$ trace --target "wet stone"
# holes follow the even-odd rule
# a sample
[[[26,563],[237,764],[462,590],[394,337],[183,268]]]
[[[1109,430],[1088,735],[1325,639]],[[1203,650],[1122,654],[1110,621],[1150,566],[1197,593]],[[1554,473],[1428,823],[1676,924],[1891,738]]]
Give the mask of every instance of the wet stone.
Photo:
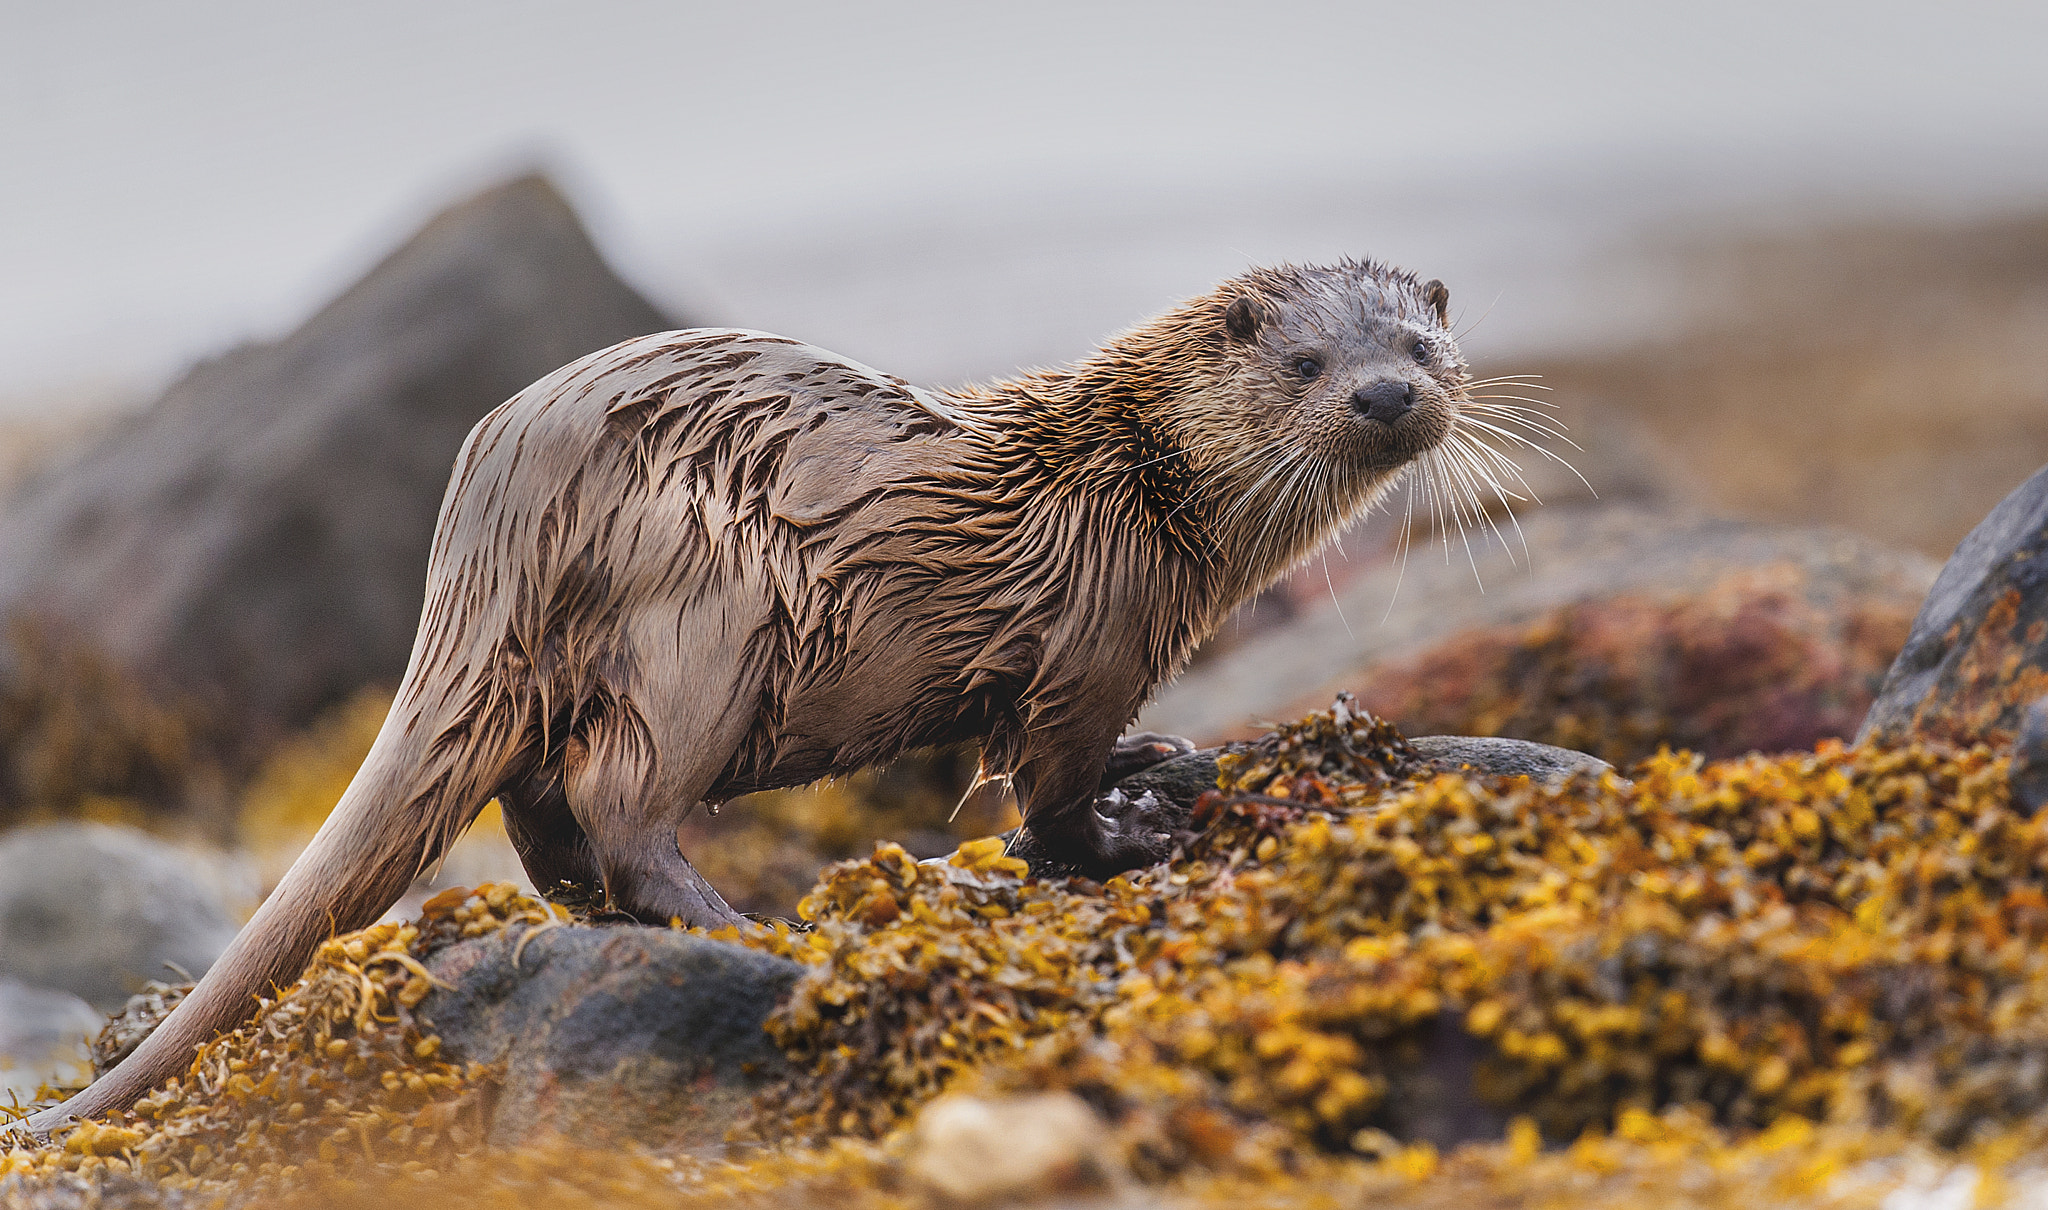
[[[429,993],[418,1012],[439,1038],[449,1060],[499,1065],[505,1074],[487,1129],[491,1141],[504,1146],[559,1133],[592,1145],[633,1142],[669,1147],[716,1148],[756,1091],[787,1072],[785,1060],[763,1031],[763,1023],[803,972],[794,962],[676,930],[633,926],[510,928],[435,954],[428,967],[448,987]]]
[[[117,1009],[149,980],[163,976],[171,964],[195,976],[202,973],[234,937],[237,927],[219,896],[208,886],[205,873],[186,853],[138,831],[97,824],[49,824],[15,830],[0,838],[0,976],[75,994],[105,1012]]]
[[[1499,737],[1455,736],[1425,736],[1409,739],[1410,744],[1437,767],[1448,771],[1467,770],[1489,776],[1526,776],[1545,784],[1557,784],[1577,772],[1596,774],[1612,768],[1607,762],[1587,753],[1547,744]]]

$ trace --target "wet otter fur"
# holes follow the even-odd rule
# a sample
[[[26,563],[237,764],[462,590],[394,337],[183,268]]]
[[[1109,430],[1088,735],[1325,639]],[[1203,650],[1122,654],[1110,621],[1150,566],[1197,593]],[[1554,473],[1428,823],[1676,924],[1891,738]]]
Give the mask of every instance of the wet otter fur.
[[[1445,287],[1371,262],[1330,267],[1256,269],[1117,337],[1075,365],[954,392],[929,391],[797,342],[757,332],[695,329],[632,339],[551,373],[481,420],[462,449],[439,515],[421,624],[402,686],[368,757],[315,839],[222,958],[152,1036],[87,1091],[27,1121],[36,1132],[124,1106],[189,1063],[198,1045],[247,1016],[254,994],[292,981],[324,938],[374,922],[495,796],[531,879],[546,892],[586,887],[609,907],[651,920],[718,926],[736,917],[677,849],[676,828],[695,805],[849,772],[923,746],[980,738],[987,772],[1013,780],[1032,851],[1066,867],[1103,875],[1163,858],[1172,826],[1153,806],[1096,799],[1107,761],[1141,762],[1162,745],[1116,743],[1146,698],[1235,607],[1321,545],[1458,426],[1468,377],[1448,324]]]

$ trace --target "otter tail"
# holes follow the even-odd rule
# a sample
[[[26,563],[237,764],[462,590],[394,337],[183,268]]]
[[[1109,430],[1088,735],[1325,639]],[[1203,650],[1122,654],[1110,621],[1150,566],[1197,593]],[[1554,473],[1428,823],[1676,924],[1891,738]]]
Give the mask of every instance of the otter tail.
[[[452,725],[431,726],[441,711],[419,700],[410,676],[367,757],[322,827],[262,906],[188,996],[131,1054],[80,1094],[26,1119],[26,1129],[41,1137],[74,1118],[89,1118],[128,1107],[145,1092],[186,1069],[201,1045],[250,1016],[253,997],[295,981],[316,949],[330,936],[368,926],[395,903],[416,875],[440,857],[506,779],[515,751],[502,727],[477,727],[474,715]],[[470,704],[499,695],[472,690]],[[501,741],[479,743],[481,730]]]

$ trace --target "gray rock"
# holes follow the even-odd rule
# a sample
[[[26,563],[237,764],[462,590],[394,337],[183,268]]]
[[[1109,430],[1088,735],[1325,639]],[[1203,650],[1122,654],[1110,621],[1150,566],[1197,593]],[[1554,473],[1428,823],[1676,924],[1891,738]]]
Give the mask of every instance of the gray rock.
[[[1412,746],[1441,769],[1467,769],[1485,775],[1525,775],[1543,781],[1560,781],[1578,771],[1597,772],[1612,768],[1608,763],[1586,753],[1550,745],[1506,738],[1457,736],[1426,736],[1409,739]],[[1217,787],[1219,756],[1243,745],[1227,745],[1180,755],[1119,780],[1115,787],[1134,800],[1148,791],[1162,800],[1189,809],[1202,792]]]
[[[804,970],[794,962],[678,931],[657,928],[565,926],[542,930],[513,958],[527,931],[518,928],[451,947],[432,958],[428,968],[454,990],[433,990],[418,1007],[451,1058],[500,1065],[505,1081],[492,1110],[489,1140],[507,1146],[552,1133],[571,1134],[586,1146],[629,1142],[714,1149],[757,1091],[787,1072],[786,1061],[761,1027]]]
[[[1447,1010],[1438,1014],[1423,1033],[1416,1063],[1395,1065],[1390,1074],[1394,1086],[1385,1111],[1387,1132],[1401,1142],[1426,1142],[1446,1152],[1465,1143],[1497,1140],[1505,1136],[1509,1115],[1479,1095],[1478,1067],[1491,1054],[1491,1045],[1467,1031],[1462,1013]]]
[[[81,998],[68,992],[28,985],[11,978],[0,977],[0,1068],[12,1061],[18,1064],[40,1064],[61,1050],[81,1048],[101,1028],[101,1015]]]
[[[141,832],[96,824],[49,824],[0,834],[0,974],[36,986],[73,993],[105,1012],[120,1008],[128,996],[175,963],[196,977],[206,969],[234,936],[238,926],[209,885],[204,867],[188,855]]]
[[[1859,742],[1898,743],[1921,739],[1961,744],[2012,742],[2020,728],[2022,714],[2048,687],[2048,467],[2042,468],[2011,493],[1964,538],[1938,576],[1915,619],[1908,641],[1889,671],[1857,737]]]
[[[2048,696],[2035,701],[2024,714],[2015,743],[2009,777],[2013,804],[2029,814],[2038,812],[2048,801]]]
[[[153,692],[202,705],[218,718],[221,745],[255,750],[371,682],[395,682],[405,666],[420,611],[431,530],[459,444],[480,416],[549,370],[621,339],[676,326],[609,271],[563,198],[545,179],[527,176],[447,211],[281,342],[244,347],[196,368],[154,405],[48,481],[33,483],[0,523],[0,616],[30,623],[51,642],[92,651]]]
[[[1468,769],[1484,775],[1527,776],[1538,781],[1557,783],[1580,771],[1596,774],[1613,767],[1607,762],[1582,752],[1545,744],[1498,737],[1449,736],[1425,736],[1409,739],[1412,746],[1438,766],[1450,769]]]
[[[1232,749],[1228,745],[1195,751],[1171,758],[1119,780],[1115,786],[1128,797],[1135,799],[1150,791],[1160,799],[1189,808],[1202,793],[1217,786],[1219,756]]]

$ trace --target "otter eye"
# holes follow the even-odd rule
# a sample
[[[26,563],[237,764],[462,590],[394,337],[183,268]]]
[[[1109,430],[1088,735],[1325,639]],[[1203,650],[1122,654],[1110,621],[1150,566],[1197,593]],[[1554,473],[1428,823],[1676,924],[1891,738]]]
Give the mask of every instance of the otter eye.
[[[1414,360],[1419,363],[1427,364],[1431,357],[1431,349],[1429,344],[1426,340],[1418,339],[1414,344],[1411,350]]]
[[[1317,360],[1310,358],[1304,358],[1297,362],[1296,369],[1301,378],[1305,380],[1313,380],[1321,374],[1322,368]]]

